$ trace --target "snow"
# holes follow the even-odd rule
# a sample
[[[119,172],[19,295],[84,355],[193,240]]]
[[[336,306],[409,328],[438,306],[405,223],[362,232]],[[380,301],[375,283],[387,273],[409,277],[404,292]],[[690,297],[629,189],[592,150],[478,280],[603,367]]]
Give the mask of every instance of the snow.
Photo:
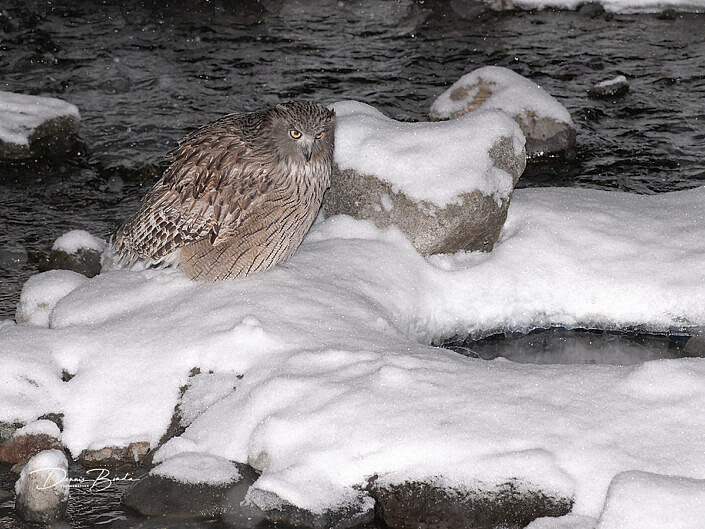
[[[70,116],[80,119],[78,107],[60,99],[19,94],[0,90],[0,141],[20,145],[29,145],[29,137],[42,123],[58,117]]]
[[[481,112],[460,120],[441,122],[424,122],[406,123],[391,119],[369,105],[354,101],[344,101],[333,104],[336,115],[336,128],[335,163],[342,169],[352,169],[362,174],[374,175],[392,185],[393,192],[401,191],[416,201],[427,201],[443,207],[450,203],[459,203],[461,194],[478,190],[497,199],[507,198],[513,189],[512,175],[495,167],[489,155],[489,150],[502,137],[511,138],[517,154],[521,153],[525,139],[518,126],[508,117],[496,112]]]
[[[104,250],[106,244],[104,240],[94,236],[88,232],[83,230],[73,230],[65,233],[55,240],[51,250],[59,250],[69,254],[76,253],[79,249],[92,250],[100,252]]]
[[[51,270],[31,277],[24,285],[20,295],[20,300],[16,312],[16,319],[18,323],[29,323],[36,326],[49,327],[51,312],[58,301],[83,284],[87,281],[86,277],[76,272],[65,270]]]
[[[40,485],[44,488],[51,489],[55,492],[57,496],[65,498],[69,493],[68,466],[68,462],[65,454],[59,450],[53,449],[40,452],[31,458],[23,468],[18,479],[15,484],[15,491],[18,495],[25,487],[25,482],[34,474],[41,472],[47,477],[35,478]]]
[[[236,466],[231,462],[221,457],[203,454],[185,452],[174,456],[154,468],[150,473],[152,475],[169,478],[178,482],[195,484],[224,485],[239,481],[241,476]]]
[[[502,111],[511,116],[523,114],[549,117],[572,126],[572,119],[566,108],[537,84],[507,68],[494,66],[486,66],[465,74],[438,97],[431,106],[431,115],[439,119],[447,119],[457,112],[462,112],[480,91],[480,80],[488,84],[492,94],[472,112],[464,115],[464,119],[481,111]],[[465,93],[465,87],[474,87]]]
[[[603,81],[597,84],[596,87],[601,87],[599,88],[611,86],[617,84],[627,83],[628,82],[625,76],[623,75],[619,75],[615,77],[615,78]]]
[[[154,448],[168,427],[182,387],[191,384],[180,401],[189,423],[184,433],[161,448],[154,461],[168,461],[188,451],[251,464],[262,471],[252,498],[279,498],[315,512],[356,500],[365,481],[375,473],[383,484],[422,478],[462,489],[491,489],[514,478],[519,486],[575,498],[574,515],[598,519],[614,476],[633,470],[693,479],[705,479],[704,424],[701,418],[705,400],[705,359],[658,360],[638,365],[537,365],[473,359],[427,345],[436,337],[553,325],[639,326],[655,331],[681,327],[705,328],[705,187],[651,197],[583,189],[536,189],[515,191],[501,238],[492,253],[460,253],[422,258],[397,229],[380,230],[370,223],[339,215],[316,224],[292,260],[267,272],[241,280],[211,284],[192,282],[178,269],[108,272],[84,281],[54,305],[50,329],[24,324],[0,327],[0,422],[30,421],[49,411],[64,413],[62,441],[75,457],[84,449],[147,440]],[[63,370],[76,376],[62,382]],[[202,374],[188,376],[196,366]]]
[[[680,477],[659,475],[640,471],[630,471],[618,474],[612,481],[607,495],[607,499],[596,529],[661,529],[667,527],[671,529],[692,529],[705,527],[705,480],[688,479]]]
[[[705,12],[705,0],[595,0],[604,7],[606,11],[628,13],[660,12],[666,9],[674,9],[678,11],[695,12]],[[529,9],[555,8],[570,9],[575,9],[586,3],[585,0],[513,0],[515,5],[518,7]]]
[[[538,518],[528,525],[525,529],[594,529],[597,522],[595,518],[587,516],[576,515],[571,513],[561,517],[546,517]]]
[[[43,434],[52,437],[56,439],[60,439],[61,435],[59,428],[53,421],[41,419],[41,420],[34,421],[15,431],[12,437],[15,438],[26,435],[38,435]]]

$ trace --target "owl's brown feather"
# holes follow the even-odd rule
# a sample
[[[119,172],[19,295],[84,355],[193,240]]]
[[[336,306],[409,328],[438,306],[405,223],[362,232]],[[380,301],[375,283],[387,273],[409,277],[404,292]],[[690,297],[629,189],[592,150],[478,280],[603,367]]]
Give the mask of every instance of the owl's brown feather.
[[[241,277],[267,269],[292,255],[315,219],[324,193],[329,184],[333,150],[334,117],[331,111],[314,103],[292,102],[259,112],[226,116],[197,130],[188,136],[169,154],[171,165],[145,198],[138,213],[117,231],[112,248],[121,264],[129,266],[139,260],[155,263],[171,260],[177,253],[184,270],[194,279],[213,280]],[[302,147],[292,139],[281,137],[291,128],[325,133],[308,160],[295,149]]]

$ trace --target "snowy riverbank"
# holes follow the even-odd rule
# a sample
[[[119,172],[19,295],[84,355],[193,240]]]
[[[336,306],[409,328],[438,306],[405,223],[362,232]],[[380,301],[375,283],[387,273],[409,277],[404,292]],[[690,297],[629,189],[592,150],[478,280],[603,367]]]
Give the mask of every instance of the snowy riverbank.
[[[491,487],[510,479],[575,499],[574,513],[596,517],[600,514],[611,479],[621,471],[636,470],[702,479],[705,457],[700,449],[705,430],[699,414],[705,402],[705,359],[654,361],[638,366],[539,366],[475,360],[426,345],[439,336],[551,325],[643,326],[655,330],[705,325],[705,187],[682,192],[645,196],[578,189],[537,189],[516,191],[500,241],[492,253],[462,253],[422,258],[396,230],[381,231],[367,223],[338,216],[317,224],[291,262],[256,277],[213,285],[190,282],[179,270],[106,273],[80,283],[50,311],[50,329],[27,324],[0,326],[0,422],[27,421],[49,412],[64,413],[62,442],[76,457],[84,449],[148,440],[154,448],[169,424],[182,385],[193,382],[181,401],[191,426],[160,450],[161,458],[185,451],[203,452],[257,465],[263,472],[255,486],[313,511],[344,503],[374,473],[388,483],[432,478],[457,487]],[[194,366],[202,373],[188,380]]]

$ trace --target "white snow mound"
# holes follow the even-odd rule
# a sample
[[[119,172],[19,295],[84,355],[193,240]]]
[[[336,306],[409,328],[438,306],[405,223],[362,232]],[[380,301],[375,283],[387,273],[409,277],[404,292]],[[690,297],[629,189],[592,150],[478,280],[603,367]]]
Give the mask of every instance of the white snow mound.
[[[149,474],[168,478],[182,483],[197,484],[224,485],[238,481],[242,478],[235,464],[224,458],[212,455],[189,452],[184,452],[171,457],[154,468]]]
[[[61,433],[57,425],[52,421],[43,419],[41,420],[34,421],[15,431],[12,437],[15,438],[26,435],[46,435],[60,440]]]
[[[359,173],[373,175],[391,184],[395,192],[401,191],[416,201],[427,201],[443,207],[450,203],[459,202],[459,195],[477,190],[498,200],[508,198],[513,187],[511,174],[495,167],[488,152],[502,136],[510,138],[518,155],[526,142],[520,128],[508,117],[496,112],[481,112],[460,121],[402,123],[386,116],[371,106],[355,101],[344,101],[333,104],[336,115],[335,163],[342,169],[353,169]]]
[[[19,94],[0,90],[0,140],[17,145],[29,145],[29,138],[36,128],[45,122],[58,117],[67,116],[72,116],[78,119],[80,118],[79,110],[76,106],[60,99]]]
[[[63,298],[72,291],[85,283],[88,279],[81,274],[67,270],[51,270],[33,276],[24,284],[20,296],[20,300],[16,312],[16,322],[21,323],[29,323],[37,326],[48,327],[50,322],[50,316],[57,302]]]

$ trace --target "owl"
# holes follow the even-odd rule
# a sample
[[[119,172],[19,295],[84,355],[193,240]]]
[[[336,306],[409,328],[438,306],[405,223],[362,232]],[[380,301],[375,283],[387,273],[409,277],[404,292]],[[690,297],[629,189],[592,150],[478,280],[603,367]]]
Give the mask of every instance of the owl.
[[[256,112],[228,115],[200,128],[184,138],[168,156],[171,163],[161,178],[146,195],[137,214],[118,228],[112,243],[113,263],[129,267],[139,260],[151,266],[179,263],[190,277],[197,280],[213,281],[244,277],[270,268],[293,255],[315,219],[330,180],[333,157],[335,116],[333,111],[312,102],[294,101]]]

